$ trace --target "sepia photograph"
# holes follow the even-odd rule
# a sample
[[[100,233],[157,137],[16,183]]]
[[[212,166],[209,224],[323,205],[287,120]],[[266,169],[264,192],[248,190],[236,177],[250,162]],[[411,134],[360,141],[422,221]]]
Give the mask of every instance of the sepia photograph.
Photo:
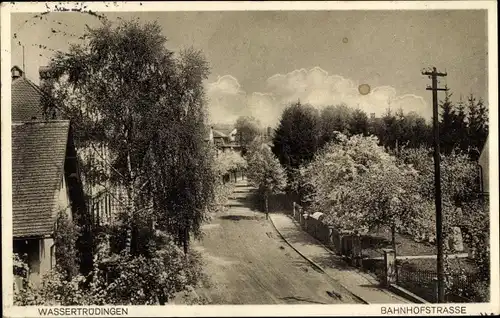
[[[4,307],[16,308],[16,318],[25,307],[38,316],[81,316],[148,315],[148,308],[199,308],[191,315],[204,316],[204,305],[252,305],[233,312],[234,316],[256,314],[257,305],[276,305],[289,314],[313,315],[314,308],[333,316],[339,307],[344,315],[362,314],[376,304],[377,315],[461,315],[472,312],[472,304],[498,310],[498,99],[496,25],[496,2],[488,1],[414,2],[405,6],[392,2],[307,4],[299,1],[262,3],[167,4],[142,2],[2,3],[2,261]],[[173,315],[168,309],[151,315]],[[131,306],[148,306],[132,313]]]

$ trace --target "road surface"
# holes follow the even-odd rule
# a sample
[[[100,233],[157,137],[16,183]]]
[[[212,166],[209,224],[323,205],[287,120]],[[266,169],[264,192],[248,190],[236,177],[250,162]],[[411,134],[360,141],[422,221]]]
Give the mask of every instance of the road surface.
[[[215,216],[211,223],[203,227],[204,236],[202,240],[194,243],[193,247],[202,253],[205,263],[205,270],[209,280],[195,292],[208,304],[321,304],[360,303],[348,291],[327,276],[318,271],[285,243],[262,213],[251,210],[249,202],[249,188],[242,184],[238,184],[234,199],[230,200],[230,206],[228,210]]]

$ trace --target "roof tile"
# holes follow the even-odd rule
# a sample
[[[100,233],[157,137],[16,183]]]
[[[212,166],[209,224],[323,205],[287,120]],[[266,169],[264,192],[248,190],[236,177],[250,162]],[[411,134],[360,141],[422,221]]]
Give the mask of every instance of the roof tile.
[[[12,100],[12,107],[11,116],[13,122],[22,121],[30,121],[34,119],[41,120],[44,118],[41,98],[42,98],[43,94],[39,87],[24,77],[21,77],[13,80],[11,88]]]
[[[63,171],[69,130],[69,121],[32,121],[34,122],[12,124],[12,154],[13,196],[13,237],[21,237],[43,235],[48,235],[52,233],[54,224],[53,214],[55,206],[55,192],[61,180]]]

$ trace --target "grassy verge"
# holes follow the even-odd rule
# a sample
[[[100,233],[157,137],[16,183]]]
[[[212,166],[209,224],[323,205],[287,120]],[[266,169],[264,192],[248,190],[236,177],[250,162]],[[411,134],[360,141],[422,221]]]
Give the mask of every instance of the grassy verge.
[[[383,249],[392,248],[391,239],[391,234],[389,230],[384,228],[380,229],[369,233],[362,238],[362,247],[364,258],[378,257],[383,256]],[[417,242],[409,236],[397,233],[396,234],[396,250],[398,256],[434,255],[438,253],[435,245],[425,242]],[[468,249],[465,245],[463,253],[467,253]]]
[[[437,259],[412,259],[408,260],[403,260],[398,262],[406,268],[411,271],[436,271],[437,265]],[[454,272],[458,272],[462,270],[467,273],[473,273],[477,272],[477,268],[473,262],[466,258],[458,258],[454,259],[450,259],[448,263],[449,265],[449,269]]]

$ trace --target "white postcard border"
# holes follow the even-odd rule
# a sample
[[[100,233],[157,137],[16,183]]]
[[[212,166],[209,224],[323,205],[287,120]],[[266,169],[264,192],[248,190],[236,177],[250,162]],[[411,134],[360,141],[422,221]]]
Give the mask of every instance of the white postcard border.
[[[232,11],[255,10],[424,10],[459,9],[461,10],[482,9],[488,10],[488,64],[489,70],[488,85],[490,112],[490,159],[493,163],[490,167],[490,188],[497,191],[491,191],[490,211],[491,269],[491,300],[497,300],[482,304],[456,304],[368,305],[231,305],[186,306],[177,305],[169,306],[116,306],[116,308],[128,308],[128,316],[145,317],[184,316],[283,316],[324,316],[370,316],[389,315],[386,308],[418,307],[442,308],[456,306],[465,306],[467,315],[488,315],[492,313],[500,313],[499,257],[498,245],[499,241],[498,168],[498,80],[497,6],[495,1],[411,1],[329,2],[321,1],[303,2],[299,1],[233,2],[145,2],[97,2],[87,3],[83,2],[21,3],[3,3],[1,9],[2,60],[1,77],[3,84],[1,88],[2,188],[2,277],[3,305],[7,317],[43,317],[39,311],[40,307],[27,307],[11,306],[13,299],[12,291],[13,277],[11,268],[12,234],[12,207],[11,141],[10,113],[11,94],[10,89],[11,13],[32,12],[45,12],[48,8],[54,10],[56,6],[60,8],[82,8],[96,12],[129,11],[143,12],[148,11]]]

